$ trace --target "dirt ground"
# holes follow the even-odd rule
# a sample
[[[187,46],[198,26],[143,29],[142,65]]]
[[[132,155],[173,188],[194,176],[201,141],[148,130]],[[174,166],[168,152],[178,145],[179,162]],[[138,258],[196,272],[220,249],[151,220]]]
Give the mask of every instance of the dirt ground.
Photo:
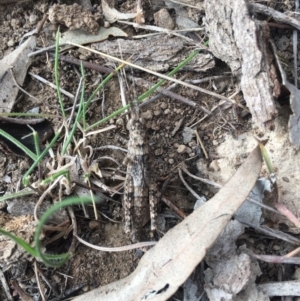
[[[140,113],[145,121],[151,156],[151,169],[162,195],[187,215],[192,212],[197,199],[184,185],[178,174],[178,168],[184,163],[190,173],[225,184],[251,150],[253,141],[246,135],[264,136],[262,129],[253,127],[251,115],[240,107],[230,104],[219,106],[210,117],[204,118],[206,114],[202,109],[188,105],[166,96],[162,97],[141,108]],[[126,154],[120,150],[96,149],[103,146],[112,145],[127,149],[129,133],[126,127],[130,114],[130,109],[128,113],[117,116],[97,128],[115,125],[115,129],[87,137],[85,145],[94,149],[92,160],[97,163],[103,174],[102,182],[119,193],[109,193],[102,189],[102,193],[112,199],[103,200],[97,207],[99,218],[96,222],[92,206],[87,206],[85,214],[80,206],[74,206],[78,236],[92,244],[111,247],[131,244],[130,238],[124,233],[122,206],[123,189],[126,167],[120,166]],[[99,252],[76,242],[76,249],[71,259],[61,268],[53,269],[37,263],[43,277],[51,283],[52,289],[42,280],[42,288],[48,300],[63,300],[125,277],[135,269],[141,256],[146,249],[120,252]],[[0,60],[17,48],[20,40],[27,33],[33,30],[54,3],[44,0],[25,1],[9,4],[0,4]],[[53,88],[38,81],[28,74],[22,87],[36,98],[34,99],[20,91],[12,112],[26,112],[37,107],[41,113],[57,116],[49,119],[56,133],[61,124],[60,110],[56,92]],[[198,86],[229,97],[238,89],[239,81],[222,61],[215,59],[213,64],[198,72],[189,67],[177,73],[174,78],[189,80],[203,80]],[[39,292],[33,268],[33,260],[27,256],[18,254],[18,259],[10,255],[2,257],[1,266],[8,282],[13,279],[31,296],[38,300]],[[122,107],[120,87],[120,80],[115,75],[96,96],[87,113],[86,122],[90,125]],[[27,158],[10,154],[5,149],[1,151],[0,165],[0,190],[2,194],[15,191],[20,185],[20,180],[32,162]],[[238,245],[246,244],[255,254],[280,254],[291,249],[290,245],[247,229],[245,233],[238,241]],[[157,240],[166,232],[181,221],[181,217],[161,200],[158,207],[158,232],[151,233],[149,219],[143,228],[142,241]],[[2,209],[2,225],[12,217],[17,225],[21,219],[34,228],[33,209],[36,202],[35,195],[22,198],[23,213],[12,213],[13,201],[8,201]],[[75,95],[80,79],[80,66],[61,61],[59,62],[60,87]],[[123,78],[128,103],[132,102],[135,93],[140,95],[148,89],[129,80],[132,75],[152,83],[157,83],[157,77],[126,67],[127,78]],[[54,83],[54,59],[49,53],[34,56],[29,71]],[[173,92],[193,101],[210,111],[220,102],[215,97],[178,85]],[[47,251],[54,254],[66,252],[72,243],[72,234],[67,235],[47,243],[58,231],[45,231],[43,240]],[[110,68],[114,68],[112,61],[104,60],[96,54],[73,48],[64,52],[65,56],[73,57]],[[271,33],[276,44],[281,46],[281,54],[288,66],[293,61],[289,39],[285,48],[283,38],[291,35],[288,30],[275,28]],[[37,47],[43,48],[53,45],[57,27],[47,19],[37,40]],[[199,196],[209,200],[217,190],[186,175],[184,179]],[[85,95],[87,99],[105,75],[85,67]],[[258,278],[259,283],[276,281],[280,266],[269,263],[261,263],[262,275]],[[278,105],[280,111],[277,123],[282,124],[281,131],[287,131],[287,120],[290,113],[288,100],[284,97]],[[145,1],[145,24],[154,25],[154,14],[164,3]],[[288,150],[282,148],[285,140],[280,140],[280,146],[275,146],[279,136],[274,134],[271,151],[275,158],[283,157]],[[125,24],[114,24],[130,36],[146,34],[147,30],[137,29]],[[136,6],[132,0],[116,2],[116,9],[126,13]],[[101,4],[97,1],[92,1],[92,11],[101,26],[103,21]],[[190,9],[190,17],[201,26],[205,11]],[[67,211],[58,213],[57,221],[51,221],[55,225],[70,221]],[[189,140],[186,127],[196,130],[207,152],[207,159],[194,132]],[[295,193],[291,189],[295,182],[287,183],[285,178],[280,184],[286,195]],[[58,187],[46,199],[46,207],[58,201]],[[296,267],[287,266],[283,273],[287,279],[292,277]],[[113,180],[108,175],[120,165],[119,179]],[[73,100],[63,95],[64,108],[72,108]],[[203,43],[208,40],[204,31],[191,38],[200,39]],[[171,300],[183,300],[183,293],[180,289]],[[245,105],[241,91],[235,96],[235,100]],[[282,11],[293,9],[288,1],[285,7],[276,7]],[[23,300],[11,286],[11,291],[15,293],[14,300]],[[53,148],[55,154],[61,146],[59,140]],[[281,178],[291,174],[288,167]],[[82,137],[79,129],[76,133],[77,140]],[[2,290],[0,300],[7,300]],[[32,180],[39,178],[36,170]],[[32,243],[31,232],[26,239]],[[62,33],[68,30],[65,26],[61,26]],[[77,172],[82,175],[84,171],[78,167]],[[74,1],[57,1],[69,4]],[[171,71],[167,66],[162,72]],[[279,163],[275,162],[276,168],[280,170]],[[288,230],[286,223],[280,225]],[[266,166],[261,173],[266,175]],[[166,35],[165,40],[173,38]],[[169,87],[167,82],[163,87]],[[111,42],[116,38],[110,37]]]

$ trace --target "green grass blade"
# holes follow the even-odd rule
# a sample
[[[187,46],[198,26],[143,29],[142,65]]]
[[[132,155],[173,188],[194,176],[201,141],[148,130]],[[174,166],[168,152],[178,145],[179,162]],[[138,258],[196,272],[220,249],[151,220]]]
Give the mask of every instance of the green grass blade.
[[[259,146],[262,154],[262,156],[265,162],[267,167],[270,174],[273,174],[274,172],[270,157],[269,156],[269,155],[263,143],[259,142]]]
[[[200,51],[201,50],[196,50],[188,57],[183,61],[169,73],[166,75],[171,76],[172,76],[182,69],[185,65],[193,59]],[[167,80],[163,79],[161,80],[147,91],[145,93],[138,97],[138,101],[141,102],[146,98],[150,96],[155,90],[166,82],[166,81]]]
[[[86,111],[88,107],[88,101],[86,105],[84,102],[85,86],[85,71],[82,62],[81,63],[81,75],[83,78],[82,88],[81,93],[81,97],[80,102],[82,106],[82,124],[84,131],[86,127]]]
[[[85,106],[87,107],[85,108],[89,107],[90,104],[92,100],[93,100],[100,89],[105,86],[108,81],[120,70],[126,66],[124,63],[122,63],[102,81],[94,91],[90,97],[88,99]]]
[[[19,191],[15,193],[13,193],[0,197],[0,202],[10,199],[15,198],[22,197],[27,195],[31,195],[35,193],[32,189],[28,189],[28,187],[25,191],[25,189],[21,191]]]
[[[0,130],[0,135],[4,137],[8,140],[13,143],[25,153],[33,160],[36,160],[37,156],[29,149],[19,141],[9,134],[1,129]]]
[[[58,69],[59,61],[59,44],[60,32],[59,27],[56,34],[56,39],[55,56],[55,67],[54,65],[55,81],[56,85],[57,93],[58,98],[61,109],[62,115],[65,119],[66,116],[65,115],[64,107],[60,90],[60,85]]]
[[[61,127],[53,138],[49,144],[43,151],[40,156],[37,157],[35,161],[29,169],[25,174],[22,179],[22,182],[25,187],[28,185],[29,177],[29,176],[33,170],[40,162],[48,152],[49,150],[57,140],[59,137],[61,133],[62,129],[62,127]]]
[[[34,240],[35,240],[35,249],[37,253],[38,257],[42,259],[44,263],[48,265],[53,267],[57,267],[65,263],[71,255],[72,254],[68,253],[57,255],[50,259],[41,251],[41,243],[39,239],[43,226],[47,221],[51,215],[61,208],[62,208],[73,205],[80,204],[86,204],[91,202],[91,198],[87,197],[73,197],[63,200],[59,203],[57,203],[47,210],[40,219],[40,221],[37,227]]]
[[[32,134],[34,141],[36,153],[37,158],[40,154],[40,150],[39,137],[37,132],[29,125],[26,125],[32,130]]]
[[[86,128],[86,132],[94,128],[95,127],[100,125],[106,122],[129,109],[131,105],[127,105],[117,110],[108,116],[93,124]],[[171,76],[172,76],[177,72],[190,61],[200,52],[200,50],[196,50],[188,57],[183,61],[175,68],[170,72],[166,75]],[[164,79],[162,80],[161,80],[146,92],[140,96],[138,98],[138,102],[141,102],[157,89],[160,86],[167,80]]]
[[[26,252],[35,257],[39,256],[35,249],[30,246],[27,242],[20,238],[7,231],[3,230],[5,229],[0,228],[0,234],[2,234],[8,237],[14,241],[23,248]]]
[[[45,179],[41,182],[41,186],[43,186],[51,182],[52,182],[59,177],[65,175],[67,179],[68,177],[69,179],[68,173],[69,175],[69,170],[65,169],[63,170],[62,170],[56,173]]]
[[[80,106],[79,104],[78,112],[76,116],[76,118],[72,127],[70,134],[69,134],[65,143],[62,150],[62,155],[64,155],[66,153],[67,149],[73,138],[75,131],[76,131],[79,120],[81,117],[84,105],[84,102],[82,101],[80,101]]]

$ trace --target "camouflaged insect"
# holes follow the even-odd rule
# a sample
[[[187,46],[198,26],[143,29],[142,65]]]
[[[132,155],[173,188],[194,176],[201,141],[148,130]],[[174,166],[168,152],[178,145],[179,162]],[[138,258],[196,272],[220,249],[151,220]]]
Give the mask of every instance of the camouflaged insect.
[[[141,235],[141,230],[147,217],[149,211],[147,207],[150,205],[151,231],[156,229],[157,206],[159,194],[150,168],[149,147],[144,124],[144,120],[139,115],[138,108],[132,109],[132,113],[128,126],[130,134],[128,145],[128,153],[124,161],[124,165],[127,164],[127,171],[123,203],[125,222],[124,229],[126,233],[130,233],[131,239],[134,242],[140,241]]]

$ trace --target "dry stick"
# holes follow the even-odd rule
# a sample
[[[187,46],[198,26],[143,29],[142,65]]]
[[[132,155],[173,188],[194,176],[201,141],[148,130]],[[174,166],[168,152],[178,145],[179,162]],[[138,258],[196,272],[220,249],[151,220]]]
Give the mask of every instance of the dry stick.
[[[140,39],[149,37],[154,36],[156,36],[167,33],[165,32],[154,32],[156,33],[152,33],[139,35],[132,36],[132,39]],[[204,29],[202,28],[189,28],[191,29],[187,29],[173,30],[172,32],[178,33],[182,32],[186,33],[187,32],[194,32],[201,31]],[[121,23],[123,21],[117,21]],[[196,41],[193,41],[193,45],[195,42]],[[205,49],[207,49],[206,47]]]
[[[53,45],[51,46],[39,49],[35,51],[28,54],[28,57],[30,57],[46,52],[54,50],[56,47],[56,45]],[[65,44],[60,44],[60,46],[65,46]]]
[[[143,16],[142,0],[137,0],[137,6],[136,13],[137,11],[136,21],[138,24],[145,23],[144,14]]]
[[[190,127],[192,128],[203,121],[204,120],[211,115],[205,115],[205,116],[192,125]],[[211,112],[215,111],[217,109],[222,105],[226,102],[225,101],[221,101],[220,103],[211,109]],[[235,97],[239,92],[240,94],[240,90],[238,90],[232,94],[229,98],[229,99]],[[232,101],[236,104],[237,104],[233,99]],[[245,109],[248,111],[246,108]]]
[[[28,72],[28,74],[29,74],[33,77],[46,84],[53,88],[53,89],[57,89],[56,85],[55,85],[52,83],[43,78],[38,75],[35,74],[31,72]],[[72,99],[74,99],[74,95],[61,88],[60,89],[61,93],[65,94],[67,96]]]
[[[169,0],[172,2],[183,6],[187,6],[192,8],[200,10],[200,7],[195,6],[189,3],[193,2],[191,1],[187,1],[173,0]]]
[[[83,243],[83,244],[92,248],[96,250],[107,252],[121,252],[136,249],[151,246],[155,245],[157,243],[156,241],[146,242],[134,243],[136,244],[127,245],[119,247],[108,247],[96,246],[85,241],[80,238],[81,237],[76,236],[79,242]]]
[[[68,119],[67,126],[68,130],[70,127],[70,125],[73,118],[79,97],[80,91],[81,91],[82,83],[84,79],[83,77],[80,77],[80,79],[77,89],[73,103],[73,104],[70,116]]]
[[[284,258],[293,257],[300,252],[300,247],[297,248],[287,254],[283,256]]]
[[[42,20],[39,22],[38,23],[36,29],[36,34],[39,35],[42,29],[44,24],[46,21],[48,17],[48,14],[44,14]]]
[[[114,220],[113,219],[107,216],[107,215],[100,211],[100,214],[108,220],[112,222],[117,224],[121,224],[123,222]]]
[[[57,297],[61,296],[60,295],[56,289],[52,285],[47,278],[46,276],[45,278],[45,276],[38,266],[37,267],[38,273],[39,273],[44,281],[45,283],[46,281],[46,283],[56,296]]]
[[[0,271],[0,281],[4,290],[5,293],[8,301],[13,301],[13,299],[10,293],[10,289],[8,285],[4,274],[1,268]]]
[[[238,104],[234,101],[226,97],[210,91],[200,87],[190,84],[174,78],[156,72],[142,67],[129,62],[130,61],[125,61],[107,54],[103,53],[87,47],[72,42],[68,42],[69,45],[72,45],[100,55],[106,58],[108,58],[124,64],[128,65],[132,67],[154,75],[169,81],[177,83],[187,87],[201,92],[212,96],[218,99],[220,99],[228,101],[228,102],[236,104],[244,109],[245,109],[245,107],[238,103]]]
[[[35,206],[34,211],[34,218],[36,222],[40,222],[39,221],[37,214],[38,209],[42,202],[46,197],[48,193],[49,192],[50,192],[61,179],[64,176],[61,176],[57,178],[44,192],[39,199]]]
[[[184,219],[188,216],[185,213],[176,206],[169,200],[166,197],[162,196],[162,198],[161,198],[163,202],[177,214],[180,218]]]
[[[204,145],[201,138],[200,139],[200,135],[199,135],[197,130],[193,131],[195,132],[197,139],[199,142],[202,150],[204,154],[206,159],[210,158],[209,157],[207,153]]]
[[[68,206],[67,209],[72,222],[73,230],[73,235],[71,244],[68,251],[69,252],[73,254],[74,254],[76,246],[76,237],[78,232],[77,229],[77,224],[73,208],[72,206]]]
[[[43,290],[40,279],[38,272],[37,262],[35,260],[34,265],[34,270],[37,283],[39,291],[43,301],[47,301],[46,300]]]
[[[187,174],[191,177],[200,181],[206,184],[214,186],[220,189],[223,186],[210,180],[198,177],[190,173],[185,166],[181,166],[181,169]]]
[[[265,234],[269,236],[274,237],[287,242],[298,245],[300,244],[300,239],[297,238],[293,236],[278,230],[269,228],[270,227],[262,226],[258,226],[254,224],[249,223],[244,221],[240,221],[241,223],[253,228],[254,229],[259,232]]]
[[[19,295],[21,298],[21,300],[26,301],[34,301],[34,299],[30,296],[21,288],[16,280],[11,280],[10,283],[11,285],[14,289]]]
[[[277,11],[271,8],[260,4],[248,3],[247,5],[250,11],[256,13],[260,13],[273,18],[275,21],[288,24],[292,26],[298,30],[300,30],[300,22],[296,19],[285,14]]]
[[[45,120],[44,118],[26,119],[18,119],[5,116],[0,116],[0,120],[7,122],[13,123],[15,124],[19,124],[30,125],[40,123],[44,121]],[[53,115],[48,115],[47,113],[47,117],[51,117],[55,118],[59,116]]]
[[[104,145],[106,146],[102,146],[94,148],[94,150],[99,150],[110,149],[119,150],[124,152],[128,152],[128,150],[121,147],[120,147],[113,145]]]
[[[72,225],[70,226],[71,225],[64,227],[63,230],[51,237],[50,239],[45,242],[45,246],[46,246],[53,243],[54,242],[63,237],[66,238],[69,233],[72,229]],[[50,230],[48,229],[52,227],[51,226],[45,225],[43,226],[43,230]],[[69,222],[67,221],[68,222],[64,222],[61,224],[65,224]],[[62,228],[61,226],[57,228]],[[54,226],[54,230],[55,232],[55,228]]]
[[[187,80],[185,81],[192,84],[197,84],[204,83],[210,81],[216,80],[224,78],[227,78],[231,76],[228,75],[217,75],[219,76],[214,76],[206,77],[201,79]]]
[[[105,67],[101,66],[97,64],[81,60],[72,57],[61,55],[58,56],[59,60],[75,65],[80,66],[82,61],[83,66],[87,69],[95,70],[96,71],[104,74],[108,74],[113,72],[115,70]],[[55,55],[54,53],[50,53],[49,52],[50,56],[54,57]]]
[[[34,99],[38,102],[40,101],[35,97],[22,88],[17,82],[14,76],[13,69],[12,71],[13,67],[11,67],[10,70],[11,75],[16,86],[24,93],[30,97]]]
[[[41,21],[38,22],[37,27],[33,30],[29,32],[28,32],[22,36],[20,41],[19,44],[20,45],[21,45],[24,39],[24,38],[35,35],[39,35],[46,20],[47,20],[48,16],[49,15],[45,14],[44,15]]]
[[[159,99],[164,96],[162,93],[159,93],[159,94],[153,97],[148,100],[146,100],[138,106],[141,107],[145,106]],[[168,91],[169,91],[175,88],[178,84],[179,83],[173,83],[173,84],[169,86],[169,87],[165,89]],[[184,80],[185,79],[187,75],[184,75],[184,76],[180,78],[180,80]]]
[[[97,134],[105,132],[113,129],[116,128],[116,125],[109,125],[111,126],[107,126],[106,128],[98,129],[100,130],[91,131],[85,135],[87,137],[93,135],[97,135]],[[95,149],[97,148],[92,148]]]
[[[277,28],[289,29],[293,29],[293,27],[289,25],[283,24],[273,22],[269,22],[266,24],[270,27]]]
[[[202,198],[187,184],[182,175],[181,169],[178,169],[178,173],[180,178],[182,182],[189,191],[194,195],[197,200],[202,201],[201,203],[204,204],[204,202]]]
[[[207,114],[211,114],[211,112],[202,106],[197,104],[197,103],[187,98],[168,90],[160,87],[156,89],[158,90],[157,91],[164,95],[177,100],[185,104],[193,107],[194,108],[198,108]],[[133,78],[138,84],[138,81],[140,85],[150,89],[154,84],[147,81],[141,78]]]
[[[120,23],[133,26],[134,28],[138,28],[148,30],[166,34],[171,35],[177,36],[193,44],[196,44],[194,40],[182,35],[175,31],[174,31],[159,27],[150,25],[143,25],[136,23],[125,21],[118,21],[118,23]],[[203,49],[207,49],[207,47],[203,46]],[[203,30],[202,28],[200,29],[199,27],[199,30]],[[194,29],[193,31],[195,31]]]
[[[42,226],[45,227],[45,230],[55,232],[53,231],[58,232],[65,232],[67,228],[68,230],[69,225],[67,224],[69,224],[69,220],[65,221],[56,226],[52,226],[46,225]],[[47,244],[49,244],[49,240],[48,239]]]

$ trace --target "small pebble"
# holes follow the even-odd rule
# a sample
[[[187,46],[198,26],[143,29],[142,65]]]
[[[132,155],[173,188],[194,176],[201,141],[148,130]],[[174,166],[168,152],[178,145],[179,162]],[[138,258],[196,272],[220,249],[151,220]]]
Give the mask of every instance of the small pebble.
[[[180,153],[184,153],[186,151],[187,147],[184,145],[179,145],[177,149],[177,152]]]
[[[193,140],[187,144],[191,147],[193,147],[197,145],[197,144],[195,140]]]
[[[210,164],[209,166],[211,170],[212,169],[214,171],[219,171],[220,169],[219,165],[217,161],[218,160],[213,160]]]
[[[213,142],[212,142],[214,146],[218,146],[218,144],[219,144],[217,140],[213,140]]]
[[[7,43],[8,48],[9,47],[13,47],[15,44],[14,40],[12,39],[10,39]]]
[[[141,114],[143,119],[149,120],[153,118],[153,115],[151,110],[148,110],[146,111]]]
[[[166,109],[164,112],[165,115],[169,114],[171,111],[170,109]]]
[[[274,245],[273,248],[273,250],[278,251],[282,248],[278,245]]]
[[[154,152],[155,155],[158,156],[162,155],[163,153],[163,149],[161,148],[157,149],[155,149]]]
[[[153,122],[150,126],[150,128],[154,131],[159,131],[160,129],[160,128],[157,124]]]
[[[172,30],[177,26],[166,8],[162,8],[162,9],[155,13],[154,16],[154,20],[155,24],[159,27],[165,28],[171,30]]]
[[[116,121],[116,125],[121,126],[125,125],[124,124],[124,120],[122,118],[118,118]]]
[[[160,106],[162,109],[166,109],[168,106],[169,105],[165,102],[162,102]]]
[[[29,22],[32,26],[33,25],[37,24],[38,20],[38,16],[34,14],[31,14],[29,18]]]
[[[287,177],[282,177],[282,180],[286,182],[289,182],[289,178]]]
[[[89,224],[89,228],[93,230],[95,229],[99,229],[100,227],[100,223],[96,221],[90,221]]]
[[[159,116],[161,114],[161,110],[156,110],[153,112],[155,116]]]
[[[174,164],[174,159],[171,158],[168,160],[169,164]]]
[[[189,147],[186,148],[186,153],[190,154],[191,152],[192,154],[192,149]]]
[[[262,243],[258,243],[256,246],[257,249],[260,250],[264,250],[265,249],[265,245]]]
[[[19,19],[12,19],[11,21],[11,25],[14,30],[18,29],[20,27],[21,23]]]

